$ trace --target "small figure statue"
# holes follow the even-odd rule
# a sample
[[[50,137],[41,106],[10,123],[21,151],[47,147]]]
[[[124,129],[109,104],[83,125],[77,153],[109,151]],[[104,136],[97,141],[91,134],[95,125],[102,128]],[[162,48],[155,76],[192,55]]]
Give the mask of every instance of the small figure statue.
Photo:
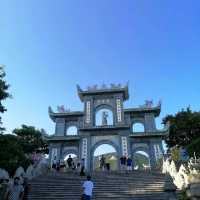
[[[62,106],[57,106],[57,108],[58,112],[62,113],[66,112],[65,111],[64,105],[60,105]]]
[[[116,84],[112,83],[111,84],[111,89],[117,89],[118,87]]]
[[[151,100],[146,100],[145,103],[145,107],[147,108],[151,108],[153,105],[153,101]]]
[[[87,88],[88,91],[91,91],[92,89],[91,85],[90,87],[89,85]]]
[[[107,116],[108,118],[108,112],[104,111],[102,113],[102,126],[104,126],[108,125]]]
[[[93,85],[92,89],[95,90],[96,90],[98,89],[98,85],[96,84],[94,85]]]
[[[103,83],[101,87],[101,89],[107,89],[107,88],[106,84]]]
[[[162,102],[161,98],[158,103],[158,107],[161,107],[162,103]]]
[[[115,88],[115,84],[113,83],[110,84],[111,89]]]
[[[123,86],[120,84],[118,84],[117,87],[120,88]]]

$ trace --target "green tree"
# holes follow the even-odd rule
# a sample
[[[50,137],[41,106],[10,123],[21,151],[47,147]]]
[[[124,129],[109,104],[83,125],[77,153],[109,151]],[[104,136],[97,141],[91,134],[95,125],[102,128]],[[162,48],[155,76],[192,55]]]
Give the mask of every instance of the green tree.
[[[43,139],[41,131],[40,131],[34,128],[36,127],[30,126],[22,125],[22,127],[17,129],[14,129],[13,134],[0,134],[0,168],[7,170],[12,176],[17,168],[17,167],[21,166],[25,168],[25,169],[30,165],[31,161],[30,156],[33,152],[42,153],[48,153],[48,146],[44,139]]]
[[[195,152],[194,145],[190,145],[193,143],[197,146],[200,145],[199,141],[200,135],[199,136],[200,130],[200,112],[193,112],[189,106],[186,110],[182,109],[179,113],[178,111],[175,115],[170,115],[166,116],[163,120],[164,125],[165,124],[169,121],[170,123],[170,127],[169,136],[166,141],[169,147],[174,147],[172,146],[178,145],[191,148],[190,149],[190,156],[193,150]]]
[[[34,152],[43,153],[48,153],[48,146],[43,137],[42,138],[42,133],[41,131],[36,129],[36,128],[32,126],[22,125],[22,127],[20,128],[14,129],[13,132],[16,136],[17,135],[19,143],[22,148],[23,152],[26,154],[30,154]]]
[[[9,85],[8,85],[4,79],[6,75],[5,70],[4,72],[4,67],[2,66],[0,66],[0,113],[4,113],[6,110],[7,109],[3,106],[2,101],[9,97],[11,97],[11,96],[8,92]],[[0,131],[1,133],[6,129],[2,127],[2,123],[1,118],[0,116]]]
[[[2,168],[8,171],[10,175],[13,175],[17,167],[21,166],[26,167],[26,165],[29,161],[30,162],[26,157],[21,146],[20,145],[17,136],[9,134],[0,134],[0,168]]]

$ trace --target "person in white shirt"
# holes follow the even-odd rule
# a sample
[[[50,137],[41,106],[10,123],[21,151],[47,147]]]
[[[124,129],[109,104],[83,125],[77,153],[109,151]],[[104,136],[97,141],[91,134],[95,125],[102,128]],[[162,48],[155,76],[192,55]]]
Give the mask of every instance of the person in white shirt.
[[[94,186],[93,182],[91,180],[91,176],[87,176],[87,179],[88,180],[84,181],[82,188],[83,186],[83,189],[82,200],[91,200],[93,188]]]

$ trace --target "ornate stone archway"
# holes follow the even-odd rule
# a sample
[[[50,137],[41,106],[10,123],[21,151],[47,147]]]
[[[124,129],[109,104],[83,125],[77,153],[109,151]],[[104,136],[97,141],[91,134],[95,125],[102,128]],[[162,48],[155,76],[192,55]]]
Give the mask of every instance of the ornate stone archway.
[[[151,159],[150,148],[148,144],[144,143],[140,143],[138,144],[134,144],[132,147],[132,155],[131,155],[133,159],[135,158],[135,154],[137,154],[137,152],[145,152],[143,153],[147,154],[145,155],[144,156],[148,159],[148,163],[151,168],[152,166]],[[135,166],[135,162],[133,160],[133,162]],[[147,155],[148,155],[149,156],[145,156]],[[142,155],[144,154],[140,154]]]
[[[66,158],[64,157],[70,154],[78,155],[77,156],[78,160],[79,158],[79,153],[78,149],[74,148],[66,148],[62,151],[61,158],[62,159]]]
[[[161,108],[161,104],[155,105],[148,101],[145,102],[145,104],[135,108],[125,108],[124,102],[129,99],[128,85],[125,86],[113,84],[109,87],[104,86],[100,88],[95,85],[94,87],[89,87],[85,90],[81,89],[80,86],[77,86],[78,95],[83,105],[84,109],[80,111],[71,111],[63,108],[56,112],[49,108],[49,115],[55,124],[55,134],[51,136],[47,137],[48,138],[50,153],[50,162],[56,154],[56,159],[61,159],[65,154],[74,153],[79,156],[79,159],[85,158],[85,167],[88,172],[93,168],[93,157],[95,149],[102,144],[109,144],[115,148],[119,157],[131,155],[137,150],[145,151],[149,156],[151,164],[151,167],[156,167],[157,159],[161,157],[162,149],[162,141],[168,134],[168,128],[161,130],[156,129],[155,119],[160,115]],[[102,123],[100,125],[96,125],[96,112],[101,109],[109,109],[113,115],[113,124],[108,124],[108,114],[104,112],[101,117]],[[144,131],[133,134],[132,128],[132,124],[140,121],[144,126]],[[78,135],[66,135],[67,128],[72,125],[75,125],[78,130]],[[148,145],[145,148],[141,146],[142,143]],[[76,146],[76,150],[72,149]],[[140,147],[136,146],[140,144]],[[135,145],[133,149],[132,145]]]
[[[91,153],[90,156],[91,154],[90,165],[91,170],[94,170],[94,153],[97,148],[102,145],[106,144],[111,146],[115,149],[116,153],[117,161],[117,167],[119,170],[119,159],[120,151],[120,147],[118,146],[113,142],[109,140],[103,140],[96,142],[91,149]]]

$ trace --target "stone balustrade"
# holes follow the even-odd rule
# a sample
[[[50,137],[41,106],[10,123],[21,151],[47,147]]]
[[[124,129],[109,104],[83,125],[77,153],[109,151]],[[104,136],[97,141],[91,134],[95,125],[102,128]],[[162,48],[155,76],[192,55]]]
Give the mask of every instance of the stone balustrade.
[[[39,163],[36,164],[38,165],[29,165],[29,166],[26,170],[26,172],[21,166],[16,169],[14,177],[19,177],[28,178],[26,179],[30,180],[35,177],[39,176],[43,174],[47,171],[48,167],[49,167],[48,162],[46,159],[42,159]],[[11,179],[11,178],[6,170],[2,169],[0,169],[0,179],[9,179],[7,180]]]
[[[0,199],[4,199],[3,197],[3,195],[4,197],[8,187],[9,187],[12,185],[15,177],[19,177],[20,179],[20,184],[21,184],[26,187],[28,182],[29,181],[35,177],[39,176],[48,172],[49,165],[48,164],[48,160],[44,159],[40,160],[37,164],[31,165],[29,165],[25,172],[24,167],[21,167],[21,166],[16,169],[15,174],[13,177],[9,176],[9,173],[5,170],[0,168],[0,196],[1,198]]]
[[[199,199],[200,197],[200,159],[196,159],[195,161],[192,157],[189,161],[185,162],[177,162],[177,163],[172,160],[168,158],[164,160],[163,161],[163,170],[162,168],[163,173],[165,173],[169,174],[172,178],[174,183],[177,187],[178,189],[182,190],[186,190],[186,192],[187,196],[191,199]]]

